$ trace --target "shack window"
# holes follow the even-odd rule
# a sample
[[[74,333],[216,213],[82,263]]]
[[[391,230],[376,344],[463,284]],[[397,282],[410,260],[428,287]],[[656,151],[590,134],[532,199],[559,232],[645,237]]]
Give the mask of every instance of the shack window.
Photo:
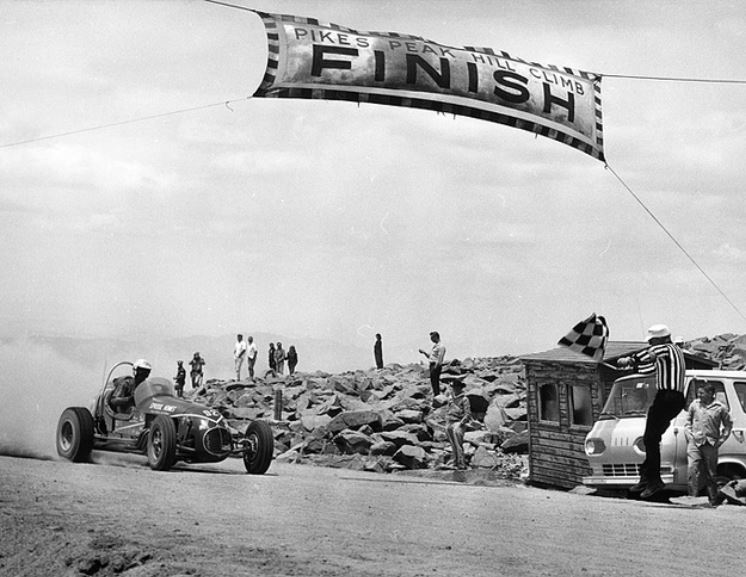
[[[557,385],[553,383],[544,384],[539,387],[539,419],[543,421],[559,422],[559,398]]]
[[[572,385],[570,388],[570,398],[572,421],[572,425],[592,426],[593,422],[591,391],[589,385]]]

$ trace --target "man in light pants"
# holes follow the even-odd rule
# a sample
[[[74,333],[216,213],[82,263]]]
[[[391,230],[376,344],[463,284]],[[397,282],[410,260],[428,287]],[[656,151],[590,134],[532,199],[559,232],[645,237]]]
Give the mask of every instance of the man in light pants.
[[[718,449],[730,435],[733,425],[731,417],[727,408],[715,398],[715,387],[713,383],[691,381],[690,387],[696,387],[697,397],[691,404],[688,410],[685,428],[685,434],[688,441],[687,449],[689,493],[691,497],[696,497],[702,485],[706,485],[710,504],[715,506],[722,502],[715,479],[717,473]]]

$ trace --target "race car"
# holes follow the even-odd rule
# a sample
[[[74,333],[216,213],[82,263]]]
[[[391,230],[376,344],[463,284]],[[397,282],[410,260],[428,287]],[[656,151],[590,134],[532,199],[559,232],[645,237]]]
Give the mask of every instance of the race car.
[[[146,363],[149,376],[150,365],[143,361],[124,361],[112,366],[91,409],[83,407],[66,407],[59,419],[56,436],[56,447],[59,455],[74,462],[89,461],[92,450],[146,454],[150,468],[160,471],[168,471],[178,461],[189,463],[215,463],[230,457],[242,458],[247,472],[251,474],[265,474],[273,458],[274,444],[272,429],[266,421],[252,420],[243,433],[231,426],[219,411],[176,396],[171,380],[159,377],[148,377],[136,384],[131,398],[133,406],[125,408],[118,395],[118,385],[127,377],[111,378],[116,370],[127,366],[132,367],[134,374],[138,364]]]

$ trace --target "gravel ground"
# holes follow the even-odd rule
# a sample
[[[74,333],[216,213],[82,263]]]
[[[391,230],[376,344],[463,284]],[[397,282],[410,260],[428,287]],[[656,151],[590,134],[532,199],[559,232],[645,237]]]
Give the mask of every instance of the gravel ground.
[[[181,467],[167,473],[150,471],[142,457],[94,453],[94,464],[73,464],[65,461],[0,457],[0,577],[76,576],[81,575],[143,577],[193,575],[205,577],[294,575],[397,576],[585,576],[717,576],[742,574],[741,545],[728,538],[743,522],[746,509],[730,505],[707,509],[596,497],[540,489],[507,482],[501,486],[484,486],[409,476],[372,474],[329,468],[274,463],[265,476],[245,475],[241,461],[230,460],[216,465]]]

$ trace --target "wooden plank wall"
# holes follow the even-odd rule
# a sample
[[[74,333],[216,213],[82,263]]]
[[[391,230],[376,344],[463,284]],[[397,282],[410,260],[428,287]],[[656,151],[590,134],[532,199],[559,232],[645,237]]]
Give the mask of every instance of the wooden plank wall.
[[[529,480],[533,483],[564,488],[573,488],[582,482],[582,477],[591,473],[584,450],[585,437],[591,427],[587,426],[571,425],[570,390],[573,384],[586,384],[591,390],[593,419],[596,420],[603,406],[604,390],[596,365],[532,361],[525,364],[528,387],[527,401],[529,432]],[[539,420],[539,399],[538,392],[540,385],[549,383],[558,384],[560,423],[549,423]]]

